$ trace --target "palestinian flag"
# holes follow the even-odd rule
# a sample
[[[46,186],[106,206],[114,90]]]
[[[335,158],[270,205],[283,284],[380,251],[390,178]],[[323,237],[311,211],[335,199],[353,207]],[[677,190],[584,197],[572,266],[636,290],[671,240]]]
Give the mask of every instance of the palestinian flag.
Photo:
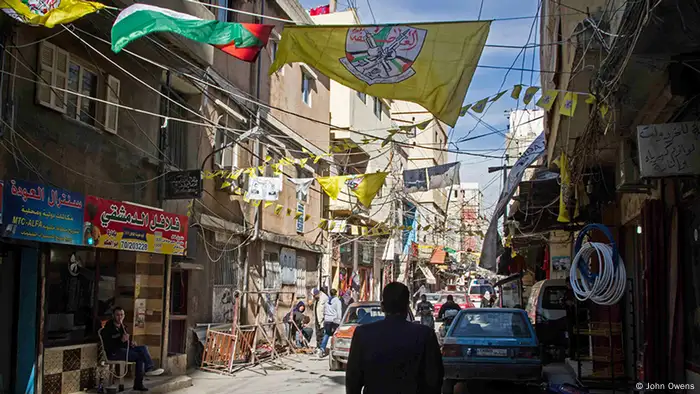
[[[113,52],[118,53],[127,45],[134,40],[153,33],[162,32],[180,35],[194,41],[212,45],[241,60],[248,62],[254,62],[261,50],[267,44],[273,25],[233,23],[201,19],[191,15],[145,4],[134,4],[123,10],[118,16],[113,25],[111,35]]]

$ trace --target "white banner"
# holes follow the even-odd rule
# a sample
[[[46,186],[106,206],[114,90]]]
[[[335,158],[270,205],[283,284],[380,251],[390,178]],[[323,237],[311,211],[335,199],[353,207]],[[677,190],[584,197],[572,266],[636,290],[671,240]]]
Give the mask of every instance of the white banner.
[[[499,197],[495,210],[484,239],[479,265],[483,268],[496,272],[497,268],[497,263],[496,265],[498,218],[504,214],[505,209],[510,201],[518,186],[526,169],[545,152],[545,139],[543,131],[531,144],[525,152],[521,156],[510,171],[508,177],[507,182]]]

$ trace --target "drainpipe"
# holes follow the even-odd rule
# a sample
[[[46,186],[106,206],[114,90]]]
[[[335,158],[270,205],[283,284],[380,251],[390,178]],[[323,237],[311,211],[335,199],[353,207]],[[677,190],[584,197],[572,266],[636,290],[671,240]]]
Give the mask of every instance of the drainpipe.
[[[243,274],[243,284],[242,305],[245,311],[245,315],[247,318],[248,306],[249,273],[251,253],[260,239],[260,231],[262,224],[263,205],[262,204],[257,207],[256,217],[254,224],[254,233],[249,243],[247,256],[244,261]],[[258,102],[260,101],[261,79],[262,67],[261,56],[258,56],[256,67],[255,97]],[[259,141],[260,135],[258,135],[254,142],[255,162],[255,168],[261,164],[262,150],[262,146]],[[260,128],[261,124],[260,107],[258,106],[256,117],[256,127]],[[265,6],[265,0],[261,0],[259,14],[264,16]],[[262,249],[258,247],[260,254],[259,260],[262,267]],[[261,16],[259,23],[263,23],[263,19]]]

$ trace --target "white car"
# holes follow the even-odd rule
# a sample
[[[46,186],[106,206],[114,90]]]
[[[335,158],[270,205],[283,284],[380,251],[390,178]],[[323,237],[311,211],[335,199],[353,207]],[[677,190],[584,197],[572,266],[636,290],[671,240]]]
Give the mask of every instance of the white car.
[[[472,284],[469,289],[469,293],[468,293],[470,300],[475,306],[475,307],[480,308],[482,303],[484,294],[487,292],[492,296],[490,297],[495,297],[495,292],[493,287],[490,283],[483,283],[476,284]]]

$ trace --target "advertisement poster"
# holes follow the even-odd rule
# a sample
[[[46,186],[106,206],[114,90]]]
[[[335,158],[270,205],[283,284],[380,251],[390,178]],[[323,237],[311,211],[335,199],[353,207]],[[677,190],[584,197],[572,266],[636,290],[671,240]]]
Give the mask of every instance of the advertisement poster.
[[[18,180],[9,180],[4,184],[2,213],[3,235],[7,237],[32,241],[77,245],[82,244],[82,222],[84,203],[84,199],[82,194],[24,181]]]
[[[84,227],[85,244],[103,248],[173,255],[185,255],[187,246],[188,220],[186,216],[164,212],[156,209],[130,203],[108,200],[88,195],[85,202]]]

